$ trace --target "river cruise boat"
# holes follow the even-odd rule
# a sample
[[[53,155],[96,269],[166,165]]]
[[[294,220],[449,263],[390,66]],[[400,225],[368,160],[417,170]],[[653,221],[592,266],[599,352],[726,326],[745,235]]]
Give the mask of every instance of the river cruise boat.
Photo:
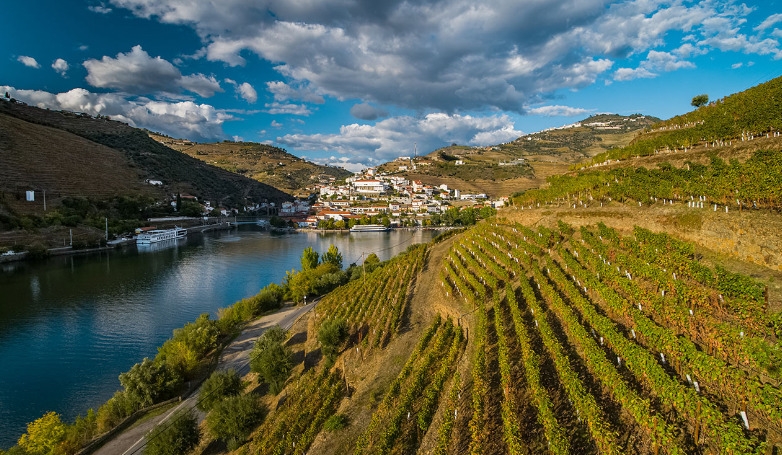
[[[137,235],[136,242],[139,245],[143,245],[157,243],[163,241],[184,238],[188,232],[185,228],[175,227],[167,230],[159,229],[150,230]]]
[[[365,225],[354,225],[351,229],[350,227],[350,232],[382,232],[389,231],[389,228],[383,225],[375,224],[369,224]]]

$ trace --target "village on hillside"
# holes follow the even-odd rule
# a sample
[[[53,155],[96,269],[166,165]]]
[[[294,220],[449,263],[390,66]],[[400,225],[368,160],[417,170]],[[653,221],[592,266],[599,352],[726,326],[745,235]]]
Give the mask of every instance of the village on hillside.
[[[387,227],[422,227],[461,224],[473,224],[469,221],[487,214],[479,210],[486,208],[492,210],[508,204],[508,196],[491,200],[486,194],[463,193],[459,188],[450,188],[446,185],[433,186],[418,180],[411,181],[405,177],[378,172],[377,168],[368,168],[342,181],[329,176],[312,177],[316,182],[310,187],[311,197],[282,203],[278,206],[273,203],[249,204],[241,210],[222,207],[212,207],[210,202],[203,202],[204,215],[234,216],[242,214],[275,215],[289,227],[321,229],[348,229],[358,224],[381,224]],[[180,195],[181,199],[194,200],[192,195]],[[462,216],[465,209],[469,209],[466,216]]]

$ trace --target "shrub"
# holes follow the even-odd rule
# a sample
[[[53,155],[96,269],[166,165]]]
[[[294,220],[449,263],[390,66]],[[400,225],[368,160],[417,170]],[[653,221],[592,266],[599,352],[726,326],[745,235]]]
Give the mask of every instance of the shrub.
[[[329,417],[324,424],[324,430],[332,432],[337,431],[346,428],[350,424],[350,420],[348,416],[340,413],[341,414],[335,414]]]
[[[227,371],[215,371],[202,385],[197,408],[208,413],[215,405],[224,399],[231,396],[239,395],[243,389],[243,385],[240,376],[233,370]]]
[[[250,355],[251,361],[250,360],[251,371],[259,373],[264,382],[268,384],[271,393],[275,395],[281,391],[292,369],[292,353],[290,349],[283,344],[287,336],[284,330],[277,325],[267,330],[256,342]]]
[[[149,436],[147,440],[147,444],[144,453],[147,455],[183,455],[190,452],[198,443],[200,438],[197,419],[193,416],[191,412],[185,412],[174,415],[170,420],[170,425],[161,425],[155,428]]]
[[[259,397],[253,394],[230,396],[216,404],[206,419],[206,425],[211,435],[215,438],[224,441],[227,445],[229,450],[235,450],[245,441],[253,429],[262,421],[266,414],[266,409],[260,402]]]
[[[134,410],[149,406],[155,403],[171,396],[176,387],[181,384],[181,379],[173,374],[166,365],[146,358],[142,362],[135,364],[129,371],[119,375],[120,382],[124,388],[127,397],[131,400]]]
[[[318,330],[317,338],[321,345],[321,351],[326,358],[332,363],[338,354],[341,346],[347,338],[349,333],[347,324],[344,319],[331,319],[323,322]]]

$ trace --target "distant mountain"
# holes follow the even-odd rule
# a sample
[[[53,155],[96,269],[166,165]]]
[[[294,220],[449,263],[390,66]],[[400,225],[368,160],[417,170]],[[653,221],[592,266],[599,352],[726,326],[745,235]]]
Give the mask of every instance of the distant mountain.
[[[548,176],[566,172],[571,165],[618,147],[626,146],[643,130],[660,121],[658,118],[636,114],[629,116],[613,114],[597,114],[573,124],[529,134],[507,143],[484,147],[473,147],[454,145],[439,149],[421,157],[413,157],[415,162],[393,161],[379,167],[380,171],[434,184],[445,184],[465,191],[486,193],[492,196],[506,196],[517,191],[542,185]]]
[[[214,143],[195,143],[185,139],[176,139],[150,132],[150,137],[171,148],[215,166],[250,178],[290,193],[307,197],[310,193],[309,188],[319,182],[327,183],[331,177],[338,180],[351,176],[352,172],[339,167],[323,166],[295,157],[283,149],[269,145],[250,142],[225,141]]]
[[[273,187],[208,164],[172,149],[150,138],[145,131],[103,117],[93,118],[86,114],[41,109],[20,103],[3,100],[0,104],[0,161],[0,185],[6,192],[16,192],[23,188],[45,190],[65,196],[101,198],[116,195],[187,193],[211,201],[213,205],[224,204],[239,208],[247,202],[280,202],[292,199],[290,195]],[[145,180],[157,180],[163,183],[162,187],[151,189]]]

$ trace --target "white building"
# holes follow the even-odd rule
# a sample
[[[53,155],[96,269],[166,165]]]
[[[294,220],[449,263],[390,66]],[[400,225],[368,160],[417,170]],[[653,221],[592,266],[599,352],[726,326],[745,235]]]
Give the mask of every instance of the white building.
[[[386,186],[382,181],[378,180],[357,180],[353,182],[353,186],[357,194],[362,195],[378,195],[384,193],[386,190]]]

